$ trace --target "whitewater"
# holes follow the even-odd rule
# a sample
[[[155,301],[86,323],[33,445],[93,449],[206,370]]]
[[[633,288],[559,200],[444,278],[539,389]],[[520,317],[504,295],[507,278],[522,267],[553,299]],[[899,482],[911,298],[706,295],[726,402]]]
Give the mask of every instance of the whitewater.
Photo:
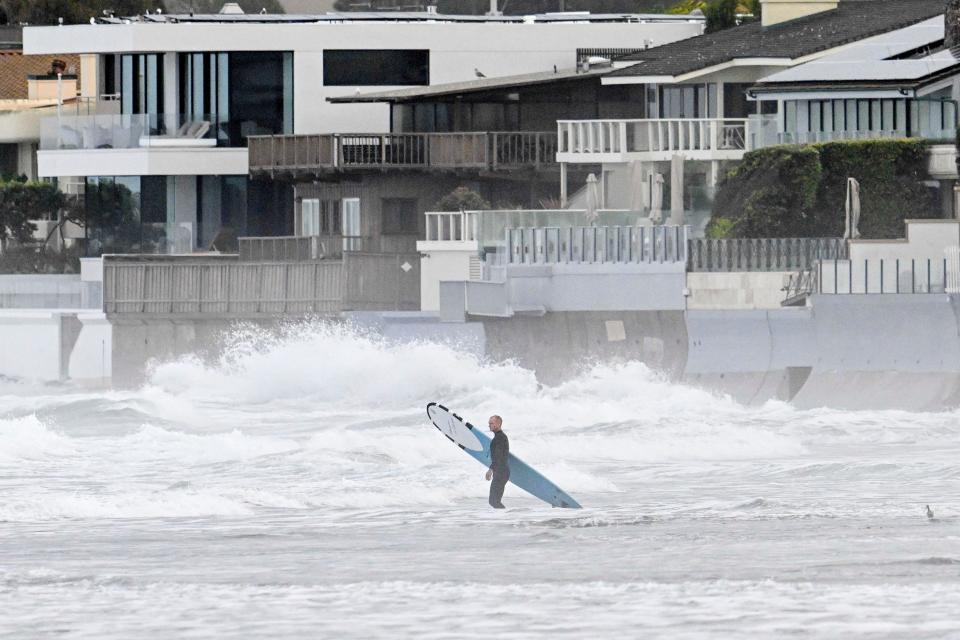
[[[726,397],[667,381],[640,363],[571,363],[573,378],[556,386],[539,385],[533,373],[510,362],[488,362],[448,344],[392,344],[358,330],[308,321],[274,333],[240,326],[217,361],[191,357],[153,364],[144,385],[103,391],[0,380],[0,638],[145,638],[591,638],[595,637],[708,638],[802,636],[812,638],[960,638],[960,413],[799,411],[782,402],[747,408]],[[553,509],[508,485],[503,513],[488,508],[483,468],[444,439],[426,420],[425,405],[438,400],[479,425],[492,413],[503,415],[512,451],[556,482],[586,507],[579,511]]]

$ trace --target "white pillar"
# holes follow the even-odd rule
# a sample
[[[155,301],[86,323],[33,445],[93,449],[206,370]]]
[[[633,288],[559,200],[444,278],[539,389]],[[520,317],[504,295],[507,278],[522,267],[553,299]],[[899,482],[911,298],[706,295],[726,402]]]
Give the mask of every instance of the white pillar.
[[[567,181],[567,167],[565,162],[560,162],[560,199],[562,209],[567,207],[568,194]]]
[[[179,111],[179,98],[178,94],[179,80],[177,72],[177,53],[173,52],[165,52],[162,61],[163,66],[164,82],[163,107],[165,129],[169,132],[174,131],[179,127],[178,117]]]

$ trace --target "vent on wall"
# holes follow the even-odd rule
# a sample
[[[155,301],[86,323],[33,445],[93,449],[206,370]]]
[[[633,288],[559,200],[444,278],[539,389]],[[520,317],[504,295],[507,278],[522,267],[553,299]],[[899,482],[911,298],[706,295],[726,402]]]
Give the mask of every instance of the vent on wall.
[[[473,281],[476,280],[482,280],[482,265],[479,256],[473,255],[469,257],[469,280]]]

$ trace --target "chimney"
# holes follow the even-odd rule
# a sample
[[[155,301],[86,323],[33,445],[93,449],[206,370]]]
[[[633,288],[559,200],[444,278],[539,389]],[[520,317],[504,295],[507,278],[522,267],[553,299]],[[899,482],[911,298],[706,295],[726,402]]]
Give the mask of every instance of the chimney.
[[[960,0],[948,0],[946,5],[945,16],[945,47],[952,48],[960,45]]]
[[[762,26],[769,26],[806,16],[838,8],[839,0],[761,0],[762,10]]]

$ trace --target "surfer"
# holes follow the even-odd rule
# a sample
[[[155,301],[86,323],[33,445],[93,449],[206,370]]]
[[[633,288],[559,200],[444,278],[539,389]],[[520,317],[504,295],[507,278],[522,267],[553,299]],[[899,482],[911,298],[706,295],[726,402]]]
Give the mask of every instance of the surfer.
[[[492,508],[503,509],[502,498],[506,484],[510,476],[510,471],[508,463],[509,441],[506,435],[502,430],[502,418],[496,414],[489,418],[488,423],[489,430],[495,434],[490,444],[491,465],[485,476],[486,480],[491,481],[489,496],[489,503]]]

